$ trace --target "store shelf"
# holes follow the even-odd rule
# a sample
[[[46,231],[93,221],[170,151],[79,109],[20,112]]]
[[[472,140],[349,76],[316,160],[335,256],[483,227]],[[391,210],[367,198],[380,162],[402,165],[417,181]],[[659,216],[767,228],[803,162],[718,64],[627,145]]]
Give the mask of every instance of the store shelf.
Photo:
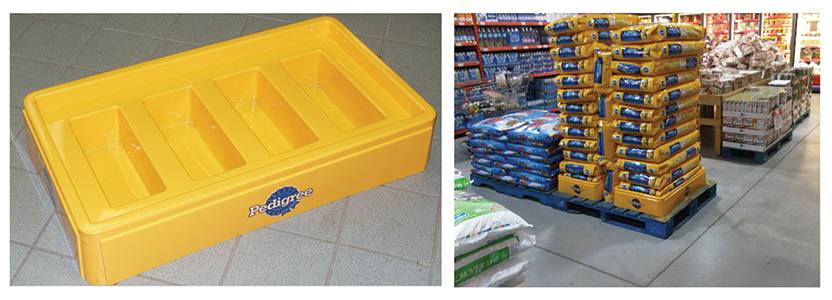
[[[495,52],[514,51],[533,50],[544,49],[548,49],[553,47],[548,44],[543,44],[541,45],[536,45],[514,46],[492,47],[479,48],[481,52]]]
[[[537,21],[539,22],[506,22],[486,21],[481,21],[476,23],[479,26],[544,26],[548,24],[547,22]]]
[[[456,68],[461,68],[479,66],[481,62],[477,61],[469,61],[471,62],[455,63],[454,66]]]
[[[459,83],[455,83],[455,88],[462,88],[479,84],[486,82],[483,80],[478,80],[476,81],[471,81]]]
[[[553,71],[552,72],[534,73],[533,72],[530,76],[534,78],[547,77],[553,76],[557,75],[557,73]]]
[[[475,42],[456,42],[455,45],[455,47],[468,47],[477,46],[477,43]]]
[[[475,23],[471,21],[472,22],[465,21],[467,22],[455,22],[454,25],[457,26],[474,26]]]

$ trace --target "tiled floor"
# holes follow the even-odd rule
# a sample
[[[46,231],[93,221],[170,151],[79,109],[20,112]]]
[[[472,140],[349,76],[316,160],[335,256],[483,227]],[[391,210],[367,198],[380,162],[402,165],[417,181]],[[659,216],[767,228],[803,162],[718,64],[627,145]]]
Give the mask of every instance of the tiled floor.
[[[427,171],[341,200],[302,215],[244,235],[146,272],[120,283],[124,285],[438,285],[440,281],[439,203],[440,158],[439,121],[438,116]],[[310,15],[11,15],[11,187],[11,285],[80,285],[85,283],[80,277],[53,213],[38,198],[32,175],[19,156],[14,139],[20,137],[24,125],[20,113],[23,96],[34,90],[158,57],[305,19]],[[387,15],[335,15],[440,112],[440,15]]]
[[[819,115],[819,95],[814,94],[811,116],[796,127],[792,140],[765,164],[755,165],[714,158],[702,158],[709,178],[718,181],[718,196],[666,241],[603,223],[593,217],[569,214],[543,206],[534,201],[509,197],[484,188],[472,188],[475,192],[501,203],[534,225],[533,231],[537,238],[537,245],[524,255],[536,259],[526,278],[526,286],[820,286],[819,248],[819,142],[820,138]],[[470,162],[458,139],[455,148],[455,167],[469,175]]]

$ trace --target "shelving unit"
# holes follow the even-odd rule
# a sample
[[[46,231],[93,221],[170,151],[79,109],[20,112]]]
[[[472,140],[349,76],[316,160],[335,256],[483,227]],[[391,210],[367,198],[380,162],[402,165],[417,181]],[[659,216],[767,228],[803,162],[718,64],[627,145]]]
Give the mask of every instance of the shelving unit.
[[[819,23],[820,13],[801,13],[796,16],[795,27],[795,53],[792,55],[794,63],[803,62],[808,64],[814,67],[814,72],[812,80],[813,90],[819,91],[820,87],[820,27]]]
[[[703,14],[689,14],[691,13],[684,14],[680,13],[679,15],[678,13],[678,22],[683,23],[704,26],[704,19]]]
[[[704,16],[704,25],[708,39],[708,40],[712,41],[710,46],[715,46],[720,41],[726,41],[731,39],[731,14],[725,13],[706,13]]]
[[[773,41],[777,47],[783,51],[788,60],[792,60],[793,39],[792,37],[794,30],[795,23],[794,22],[795,16],[791,13],[764,13],[762,16],[762,33],[761,37],[766,40]]]
[[[732,22],[731,33],[731,38],[736,39],[749,32],[754,32],[760,35],[761,33],[761,13],[733,13],[731,17]]]

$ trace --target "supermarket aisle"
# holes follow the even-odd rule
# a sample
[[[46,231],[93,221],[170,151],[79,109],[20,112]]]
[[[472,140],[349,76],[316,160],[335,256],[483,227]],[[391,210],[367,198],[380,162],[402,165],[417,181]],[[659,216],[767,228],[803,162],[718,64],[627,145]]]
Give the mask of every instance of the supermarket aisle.
[[[757,165],[703,157],[702,164],[708,171],[708,176],[718,182],[718,195],[706,207],[666,241],[606,224],[592,217],[568,214],[539,204],[530,200],[512,198],[487,189],[474,187],[475,192],[501,203],[535,226],[532,231],[537,235],[537,246],[524,255],[534,258],[535,262],[526,279],[526,286],[819,286],[819,280],[819,115],[819,94],[813,94],[812,115],[796,127],[793,139],[764,165]],[[468,175],[471,166],[457,139],[455,166]]]
[[[438,285],[440,281],[440,220],[439,201],[440,161],[439,118],[438,116],[427,171],[343,199],[298,216],[243,235],[153,269],[120,283],[126,285]],[[183,14],[124,14],[11,15],[11,138],[20,137],[24,125],[20,111],[23,97],[31,91],[132,64],[306,19],[315,15],[284,14],[255,15]],[[86,285],[79,275],[54,213],[39,200],[30,172],[19,156],[15,143],[11,140],[11,256],[10,273],[11,285]],[[440,116],[440,29],[439,15],[419,15],[352,14],[334,16],[343,22],[371,49],[431,103]]]

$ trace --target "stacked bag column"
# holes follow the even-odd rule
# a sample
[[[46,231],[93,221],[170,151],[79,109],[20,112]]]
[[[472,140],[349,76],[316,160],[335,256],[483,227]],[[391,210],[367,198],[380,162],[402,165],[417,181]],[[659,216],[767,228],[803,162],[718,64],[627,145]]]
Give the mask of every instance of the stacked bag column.
[[[581,15],[560,19],[547,25],[545,29],[548,34],[554,37],[555,47],[550,52],[555,64],[554,69],[557,76],[553,79],[558,88],[557,95],[558,106],[561,112],[561,127],[560,132],[563,137],[559,144],[563,151],[563,160],[560,164],[560,173],[558,177],[558,191],[564,193],[592,200],[600,200],[605,198],[604,188],[608,160],[614,157],[611,145],[611,131],[603,129],[602,115],[606,116],[609,107],[605,100],[610,94],[608,87],[610,75],[611,55],[609,44],[611,35],[610,30],[639,23],[637,17],[632,15],[610,14],[608,15]]]
[[[469,149],[472,154],[472,174],[489,177],[514,185],[525,188],[532,188],[547,192],[555,190],[557,185],[556,176],[559,172],[558,165],[562,157],[557,144],[560,139],[560,135],[558,131],[560,121],[557,114],[542,110],[528,110],[483,120],[469,126]]]
[[[657,217],[666,217],[692,192],[707,185],[705,171],[700,165],[699,118],[698,103],[701,84],[698,79],[698,72],[705,48],[703,27],[697,25],[672,23],[668,24],[643,24],[630,26],[612,31],[612,76],[610,80],[612,105],[611,110],[613,132],[612,136],[615,143],[617,177],[621,181],[614,187],[613,198],[615,206],[638,211]]]

